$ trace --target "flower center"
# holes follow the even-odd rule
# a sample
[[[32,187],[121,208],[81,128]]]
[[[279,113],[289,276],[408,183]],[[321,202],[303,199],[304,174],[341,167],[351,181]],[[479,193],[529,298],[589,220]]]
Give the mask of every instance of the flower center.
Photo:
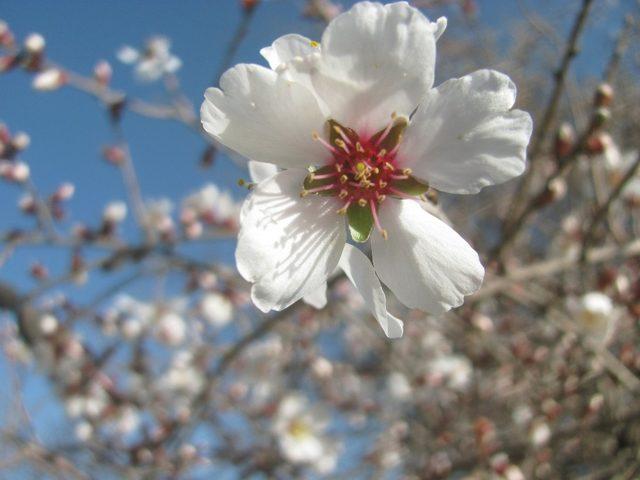
[[[289,434],[297,440],[301,440],[312,435],[311,429],[309,425],[301,419],[296,418],[291,421],[287,429]]]
[[[347,215],[352,238],[357,242],[365,242],[369,237],[374,224],[386,240],[387,232],[380,224],[378,213],[381,204],[390,196],[401,198],[417,198],[428,190],[429,186],[413,177],[409,168],[400,168],[397,164],[397,155],[402,135],[408,124],[407,117],[393,115],[392,120],[385,128],[370,136],[360,135],[352,129],[344,126],[331,119],[327,121],[328,141],[314,133],[314,138],[325,146],[331,154],[331,158],[325,166],[314,170],[305,178],[301,196],[312,194],[338,197],[343,203],[336,213]]]

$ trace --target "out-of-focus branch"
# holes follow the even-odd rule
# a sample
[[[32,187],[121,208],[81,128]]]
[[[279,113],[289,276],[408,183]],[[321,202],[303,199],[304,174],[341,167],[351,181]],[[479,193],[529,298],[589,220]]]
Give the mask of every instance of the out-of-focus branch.
[[[597,227],[600,223],[607,215],[613,203],[621,194],[626,186],[634,177],[640,168],[640,156],[639,154],[635,161],[615,187],[611,192],[606,200],[596,211],[591,218],[591,220],[585,230],[582,243],[582,253],[581,257],[582,261],[586,260],[586,250],[591,245]]]
[[[529,168],[524,173],[517,190],[520,194],[515,197],[504,222],[505,227],[509,225],[520,210],[527,193],[537,163],[535,163],[555,118],[565,86],[565,79],[572,61],[578,52],[578,43],[594,0],[583,0],[582,5],[571,30],[560,64],[554,74],[555,81],[553,90],[542,117],[536,128],[528,150]]]
[[[574,268],[578,268],[580,263],[580,252],[574,251],[562,257],[544,261],[509,271],[505,276],[490,280],[475,294],[468,299],[472,303],[492,296],[499,292],[509,289],[520,283],[530,280],[551,276]],[[640,256],[640,238],[622,246],[615,245],[587,250],[585,256],[585,262],[593,265],[609,261]]]
[[[232,38],[227,45],[223,58],[212,82],[213,85],[218,85],[220,77],[229,68],[240,45],[248,32],[252,20],[260,2],[256,2],[249,7],[243,9],[240,21]]]

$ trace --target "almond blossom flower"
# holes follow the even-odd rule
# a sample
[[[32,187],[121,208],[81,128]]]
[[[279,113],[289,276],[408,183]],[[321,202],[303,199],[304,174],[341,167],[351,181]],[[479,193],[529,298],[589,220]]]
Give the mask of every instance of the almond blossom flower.
[[[319,43],[295,34],[283,36],[261,51],[271,69],[251,64],[240,64],[223,74],[219,87],[207,89],[201,111],[203,128],[225,147],[249,159],[280,167],[254,186],[242,209],[236,260],[241,276],[253,283],[252,300],[261,311],[282,310],[304,296],[319,291],[338,265],[350,277],[389,338],[402,336],[402,322],[387,312],[382,280],[406,306],[438,314],[462,304],[464,297],[478,290],[485,272],[474,249],[450,227],[423,209],[418,202],[429,186],[448,193],[469,194],[520,175],[525,167],[525,154],[533,123],[528,113],[513,109],[517,88],[506,75],[490,70],[480,70],[433,88],[436,42],[447,26],[445,17],[433,22],[405,2],[384,5],[362,1],[330,22]],[[347,241],[347,230],[355,243],[370,241],[373,261]]]
[[[147,82],[152,82],[160,79],[163,75],[175,73],[180,68],[182,64],[181,60],[170,52],[171,42],[166,37],[160,36],[154,36],[147,41],[144,50],[140,51],[128,45],[122,47],[117,53],[117,57],[122,63],[129,64],[135,64],[135,75],[140,81]]]
[[[273,431],[277,438],[281,453],[288,462],[299,464],[307,464],[314,467],[319,473],[324,474],[331,472],[335,467],[337,459],[337,449],[322,435],[327,426],[328,420],[326,413],[317,407],[310,408],[306,398],[298,394],[290,394],[281,401],[274,420]]]

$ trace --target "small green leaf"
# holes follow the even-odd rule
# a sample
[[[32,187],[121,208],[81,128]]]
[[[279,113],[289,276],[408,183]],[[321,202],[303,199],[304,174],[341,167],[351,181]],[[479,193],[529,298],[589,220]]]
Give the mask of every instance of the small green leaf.
[[[348,207],[347,214],[351,236],[355,242],[362,243],[368,240],[372,230],[374,222],[372,213],[369,206],[362,207],[357,204],[353,204]]]
[[[396,189],[400,191],[409,195],[416,196],[421,195],[427,192],[429,188],[428,184],[421,182],[412,176],[409,176],[409,178],[401,180],[394,180],[391,185]]]

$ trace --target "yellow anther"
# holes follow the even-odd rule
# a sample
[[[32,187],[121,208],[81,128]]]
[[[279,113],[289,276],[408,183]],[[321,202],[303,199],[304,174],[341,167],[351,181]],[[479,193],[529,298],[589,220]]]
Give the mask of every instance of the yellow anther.
[[[397,113],[394,111],[393,113],[392,111],[391,118],[394,119],[397,117]]]
[[[337,210],[336,212],[341,215],[346,215],[347,211],[347,207],[345,206]]]
[[[384,149],[381,149],[378,153],[378,157],[382,157],[386,156],[387,152],[387,150],[383,148]]]
[[[345,183],[348,181],[348,176],[344,174],[342,175],[341,175],[339,179],[340,183],[344,184]]]
[[[383,237],[384,240],[387,240],[388,238],[388,234],[386,230],[384,229],[383,228],[380,232],[382,237]]]
[[[338,195],[340,199],[343,199],[347,197],[348,195],[348,191],[344,189],[342,189]]]
[[[337,172],[341,172],[342,170],[342,165],[340,164],[335,164],[335,167]]]
[[[356,148],[357,152],[362,153],[365,151],[360,142],[358,142],[360,141],[356,142]]]
[[[358,205],[361,207],[365,207],[367,206],[367,202],[364,198],[360,198],[358,201]]]
[[[244,179],[240,178],[237,182],[238,186],[242,187],[243,186],[247,183],[246,182]]]
[[[334,143],[340,148],[341,148],[346,151],[348,150],[345,143],[342,139],[335,139]]]
[[[309,193],[307,190],[301,190],[300,195],[301,199],[302,198],[306,197]]]
[[[373,169],[373,173],[377,175],[377,173],[378,175],[380,171],[378,167],[377,167]]]
[[[320,138],[318,133],[316,132],[312,132],[312,137],[314,140],[318,140]]]
[[[383,195],[378,195],[377,198],[378,203],[382,203],[386,198],[386,195],[382,194]]]
[[[320,45],[320,43],[316,41],[311,40],[310,42],[310,46],[314,48],[318,48]]]
[[[384,188],[389,184],[386,181],[380,180],[379,183],[380,188]]]
[[[402,171],[403,174],[406,175],[410,175],[412,174],[412,170],[409,168],[404,168]]]
[[[395,170],[395,169],[391,163],[389,162],[385,162],[384,167],[389,170]]]

